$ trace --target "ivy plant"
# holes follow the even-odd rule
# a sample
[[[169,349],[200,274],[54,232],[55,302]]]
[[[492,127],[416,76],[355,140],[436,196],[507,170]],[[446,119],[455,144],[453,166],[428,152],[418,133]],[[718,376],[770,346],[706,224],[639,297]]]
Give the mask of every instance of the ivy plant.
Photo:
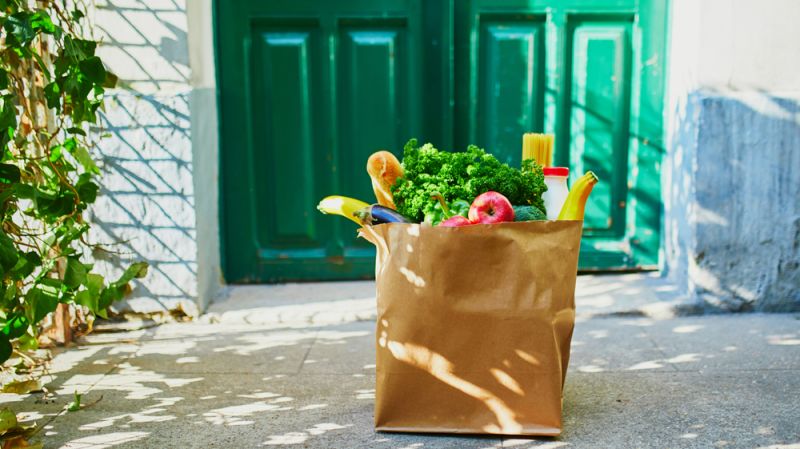
[[[85,239],[90,226],[84,219],[84,212],[98,197],[100,171],[92,157],[92,135],[86,131],[96,122],[105,89],[115,86],[117,80],[96,54],[98,41],[83,37],[85,14],[79,6],[66,0],[0,0],[0,194],[0,279],[0,364],[11,356],[14,344],[25,347],[36,346],[40,322],[61,303],[81,305],[93,315],[105,316],[110,305],[125,294],[131,280],[145,276],[148,266],[142,262],[130,264],[119,279],[109,281],[95,272],[88,258],[93,248]]]

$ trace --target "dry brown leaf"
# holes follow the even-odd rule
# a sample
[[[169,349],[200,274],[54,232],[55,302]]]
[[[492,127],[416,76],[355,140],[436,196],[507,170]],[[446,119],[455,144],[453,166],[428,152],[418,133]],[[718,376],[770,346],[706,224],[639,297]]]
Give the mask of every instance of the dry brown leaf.
[[[28,379],[30,380],[13,381],[8,383],[3,386],[2,391],[3,393],[22,394],[27,394],[33,392],[41,391],[42,387],[41,382],[37,379]]]

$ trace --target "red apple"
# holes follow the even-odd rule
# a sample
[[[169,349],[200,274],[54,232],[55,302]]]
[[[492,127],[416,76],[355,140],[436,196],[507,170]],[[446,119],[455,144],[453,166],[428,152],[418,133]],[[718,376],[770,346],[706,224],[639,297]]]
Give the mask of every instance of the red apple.
[[[487,224],[514,221],[514,211],[512,205],[508,199],[500,193],[492,191],[488,191],[476,197],[471,206],[468,214],[469,222]]]
[[[438,226],[449,227],[458,227],[472,224],[467,218],[460,215],[456,215],[441,222]]]

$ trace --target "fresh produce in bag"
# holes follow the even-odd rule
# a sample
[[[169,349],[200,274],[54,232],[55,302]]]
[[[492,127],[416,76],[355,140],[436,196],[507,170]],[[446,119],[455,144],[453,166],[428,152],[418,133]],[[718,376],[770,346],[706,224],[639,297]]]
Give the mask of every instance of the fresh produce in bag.
[[[430,144],[418,146],[416,139],[412,139],[404,147],[402,164],[404,172],[392,188],[393,201],[399,213],[415,222],[427,222],[436,226],[441,220],[440,205],[431,197],[439,192],[448,204],[460,200],[471,203],[480,195],[490,191],[496,192],[504,196],[513,206],[532,205],[545,212],[542,194],[546,189],[541,167],[532,160],[525,160],[521,170],[500,162],[497,158],[474,145],[469,146],[466,151],[460,152],[439,151]]]

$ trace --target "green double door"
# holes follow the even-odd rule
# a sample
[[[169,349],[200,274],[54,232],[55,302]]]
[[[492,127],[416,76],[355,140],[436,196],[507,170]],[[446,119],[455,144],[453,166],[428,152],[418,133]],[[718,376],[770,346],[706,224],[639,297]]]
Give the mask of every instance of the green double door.
[[[381,148],[400,154],[403,144],[412,136],[443,149],[462,149],[474,142],[514,166],[520,163],[522,133],[531,131],[556,133],[555,162],[570,167],[573,179],[591,168],[600,178],[587,207],[580,265],[582,269],[630,269],[655,266],[658,261],[660,209],[659,165],[662,151],[663,74],[665,68],[666,0],[529,1],[511,0],[250,0],[216,1],[216,34],[221,136],[221,215],[225,274],[228,283],[369,278],[374,274],[374,250],[356,235],[355,224],[338,217],[321,216],[314,206],[325,195],[338,194],[374,201],[365,166],[368,155]]]

